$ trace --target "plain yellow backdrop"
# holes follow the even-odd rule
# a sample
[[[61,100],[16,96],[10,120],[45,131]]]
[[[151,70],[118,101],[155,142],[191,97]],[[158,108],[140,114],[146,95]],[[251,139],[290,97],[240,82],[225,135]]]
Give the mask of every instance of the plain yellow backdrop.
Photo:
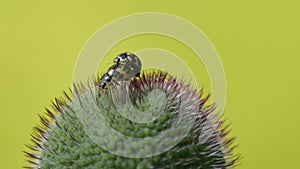
[[[28,1],[0,1],[0,72],[1,76],[0,101],[1,105],[0,128],[0,150],[1,168],[11,169],[18,168],[26,164],[22,151],[26,149],[24,144],[30,143],[30,134],[34,125],[38,122],[38,113],[43,113],[45,107],[49,107],[54,97],[62,96],[62,91],[67,89],[71,85],[74,67],[80,50],[91,35],[102,26],[119,17],[139,12],[163,12],[179,16],[191,22],[205,33],[217,49],[225,70],[227,85],[227,97],[224,117],[232,123],[232,135],[237,136],[238,151],[243,157],[237,169],[280,169],[284,168],[293,169],[299,168],[300,138],[299,132],[300,114],[298,106],[300,94],[299,42],[300,36],[300,2],[295,0],[255,0],[243,1],[237,0],[217,1],[199,0],[189,1],[159,0],[145,1],[135,0],[113,1],[40,1],[36,0]],[[124,46],[134,49],[149,46],[143,46],[151,37],[130,39]],[[161,40],[161,44],[155,43],[156,47],[163,46],[167,40]],[[128,50],[119,45],[115,50]],[[174,52],[179,52],[181,48],[175,47]],[[209,89],[205,79],[203,86]],[[140,39],[144,43],[138,43]]]

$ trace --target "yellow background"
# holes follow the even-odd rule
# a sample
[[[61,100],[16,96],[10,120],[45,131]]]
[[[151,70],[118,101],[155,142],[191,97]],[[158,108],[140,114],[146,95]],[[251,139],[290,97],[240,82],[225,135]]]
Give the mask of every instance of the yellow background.
[[[238,169],[294,169],[299,168],[300,137],[299,133],[300,112],[298,106],[300,91],[299,63],[300,15],[300,2],[295,0],[262,0],[192,1],[157,0],[145,1],[138,0],[114,1],[38,1],[0,1],[0,72],[1,76],[0,101],[1,105],[0,126],[1,133],[0,144],[0,150],[1,168],[19,168],[26,164],[21,150],[25,150],[24,144],[30,143],[30,134],[33,126],[38,122],[38,113],[42,113],[45,107],[49,107],[51,99],[62,95],[62,90],[66,90],[71,84],[75,63],[81,49],[87,40],[97,29],[113,20],[126,15],[138,12],[166,12],[187,19],[204,32],[212,42],[217,50],[224,66],[227,83],[227,98],[224,117],[232,123],[232,135],[237,135],[238,150],[244,156]],[[142,46],[148,41],[144,39],[142,44],[137,44],[137,40],[130,41],[126,44],[133,49],[137,45]],[[179,52],[180,47],[173,50]],[[123,50],[119,45],[118,50]],[[210,88],[204,83],[204,87]]]

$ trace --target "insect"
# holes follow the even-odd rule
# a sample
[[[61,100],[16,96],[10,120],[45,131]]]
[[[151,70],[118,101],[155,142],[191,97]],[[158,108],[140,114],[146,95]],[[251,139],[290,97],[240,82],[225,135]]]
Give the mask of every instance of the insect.
[[[115,83],[118,81],[125,81],[129,80],[134,76],[138,77],[140,75],[141,67],[141,62],[139,58],[135,55],[133,53],[127,52],[126,53],[122,53],[117,56],[114,60],[115,64],[110,67],[109,68],[105,74],[101,77],[99,83],[99,87],[102,89],[107,89],[107,86],[111,83]]]
[[[139,58],[134,54],[130,52],[125,52],[120,54],[113,60],[116,65],[119,66],[121,64],[127,64],[127,65],[132,67],[134,69],[141,69],[141,62]]]

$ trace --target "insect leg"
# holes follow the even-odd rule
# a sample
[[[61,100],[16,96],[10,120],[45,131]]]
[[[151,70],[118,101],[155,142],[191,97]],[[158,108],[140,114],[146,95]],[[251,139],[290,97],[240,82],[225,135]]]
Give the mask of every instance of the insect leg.
[[[140,72],[139,72],[134,76],[136,77],[140,77]]]

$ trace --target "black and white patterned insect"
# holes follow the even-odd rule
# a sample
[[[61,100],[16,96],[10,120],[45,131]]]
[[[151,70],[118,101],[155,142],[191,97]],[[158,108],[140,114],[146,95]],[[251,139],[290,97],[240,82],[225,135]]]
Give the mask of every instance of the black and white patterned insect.
[[[141,69],[141,62],[139,58],[134,54],[130,52],[125,52],[120,54],[113,60],[116,65],[119,66],[121,64],[127,64],[127,65],[135,68],[136,69]]]
[[[113,81],[113,77],[115,76],[116,69],[117,71],[117,67],[118,66],[114,65],[110,67],[107,72],[103,75],[102,76],[100,79],[99,83],[99,87],[102,89],[106,89],[108,85],[109,84]]]
[[[119,54],[114,60],[115,64],[110,67],[107,71],[100,79],[99,83],[99,87],[102,89],[107,89],[107,88],[111,83],[115,83],[119,81],[125,81],[129,80],[133,77],[139,77],[141,69],[141,62],[139,58],[135,55],[133,53],[127,52],[125,53]]]

